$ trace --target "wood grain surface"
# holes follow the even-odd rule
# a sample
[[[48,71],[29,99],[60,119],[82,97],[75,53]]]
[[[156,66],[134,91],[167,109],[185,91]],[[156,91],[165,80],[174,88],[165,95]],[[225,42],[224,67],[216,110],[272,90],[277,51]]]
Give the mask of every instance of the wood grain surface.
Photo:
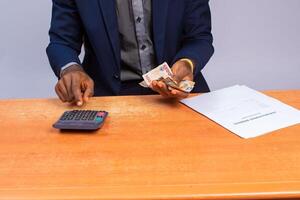
[[[61,132],[51,127],[65,110],[70,110],[76,108],[53,99],[5,100],[0,101],[0,199],[8,200],[13,199],[121,199],[252,199],[291,198],[300,199],[300,124],[252,139],[245,140],[231,133],[218,125],[181,104],[174,101],[165,100],[158,96],[134,96],[130,97],[110,97],[94,98],[83,109],[107,110],[110,114],[102,129],[94,133],[74,132]],[[288,104],[300,109],[300,91],[271,91],[266,93]]]

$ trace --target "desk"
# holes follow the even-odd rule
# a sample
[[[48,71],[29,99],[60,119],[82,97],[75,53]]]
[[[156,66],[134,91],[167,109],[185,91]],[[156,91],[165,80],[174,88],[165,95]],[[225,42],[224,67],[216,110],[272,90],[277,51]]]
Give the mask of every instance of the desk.
[[[134,96],[132,97],[114,97],[94,98],[84,109],[101,109],[109,111],[110,115],[102,129],[97,133],[93,134],[71,133],[61,133],[51,127],[54,121],[67,109],[74,109],[53,99],[38,100],[0,100],[0,199],[31,199],[150,199],[241,199],[300,198],[300,125],[291,127],[249,140],[242,139],[177,102],[169,102],[158,96]],[[300,91],[275,91],[266,93],[300,109]]]

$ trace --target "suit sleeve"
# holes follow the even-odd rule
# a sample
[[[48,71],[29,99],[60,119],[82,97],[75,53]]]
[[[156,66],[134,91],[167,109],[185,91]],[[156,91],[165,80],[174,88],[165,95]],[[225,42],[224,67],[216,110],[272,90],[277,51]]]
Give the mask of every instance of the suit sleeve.
[[[213,38],[211,32],[211,16],[209,4],[209,0],[187,0],[185,8],[185,18],[184,16],[182,47],[177,54],[174,60],[174,62],[182,58],[187,58],[192,59],[195,65],[194,74],[197,75],[203,69],[210,59],[214,52],[214,48],[212,44],[213,42]]]
[[[52,0],[53,4],[52,13],[51,25],[49,33],[50,39],[50,43],[48,46],[46,51],[49,59],[50,64],[53,70],[57,77],[60,77],[60,72],[62,67],[69,63],[73,62],[81,64],[78,56],[80,54],[83,41],[83,29],[82,25],[76,5],[74,0]]]

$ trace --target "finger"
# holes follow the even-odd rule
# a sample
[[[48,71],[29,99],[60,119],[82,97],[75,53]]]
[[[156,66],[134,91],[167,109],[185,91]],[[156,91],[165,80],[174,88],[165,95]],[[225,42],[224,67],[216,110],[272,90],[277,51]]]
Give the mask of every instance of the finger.
[[[151,85],[150,86],[151,89],[156,92],[159,93],[159,89],[157,85],[157,82],[156,81],[152,81]]]
[[[174,88],[168,86],[164,83],[162,82],[158,82],[158,84],[160,91],[164,93],[166,96],[171,97],[182,97],[186,95],[187,94]]]
[[[158,86],[160,90],[160,92],[164,94],[164,95],[168,97],[172,97],[171,90],[169,88],[166,84],[162,82],[158,82]]]
[[[94,94],[94,85],[93,81],[90,81],[86,83],[86,86],[84,92],[83,98],[85,102],[87,102],[91,96],[92,97]]]
[[[63,77],[62,80],[63,83],[65,87],[67,92],[68,100],[69,102],[73,101],[74,97],[73,93],[72,92],[72,77],[68,75],[67,75]]]
[[[170,92],[166,84],[160,81],[161,82],[157,82],[159,83],[157,84],[160,90],[165,93],[168,94]]]
[[[62,81],[59,81],[59,83],[57,85],[59,91],[60,91],[62,96],[64,100],[69,102],[69,99],[67,91]]]
[[[163,86],[158,84],[160,83],[156,81],[153,81],[151,85],[153,87],[151,87],[153,90],[157,92],[161,95],[165,97],[169,96],[168,95],[168,94],[163,91],[161,87],[163,87]]]
[[[172,97],[176,98],[183,99],[188,97],[189,93],[184,92],[174,89],[171,88],[171,92],[170,92],[172,96]]]
[[[66,100],[63,95],[61,91],[59,89],[58,85],[55,86],[55,91],[61,101],[64,103],[66,102]]]
[[[74,96],[74,100],[77,106],[82,106],[83,104],[83,99],[80,85],[79,80],[72,80],[72,93]]]

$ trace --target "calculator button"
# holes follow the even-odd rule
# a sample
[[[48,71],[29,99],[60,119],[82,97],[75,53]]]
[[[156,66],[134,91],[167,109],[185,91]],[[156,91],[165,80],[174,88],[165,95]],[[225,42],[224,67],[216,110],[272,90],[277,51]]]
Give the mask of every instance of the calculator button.
[[[106,115],[105,114],[104,112],[98,112],[97,116],[102,118]]]
[[[87,120],[94,120],[96,117],[98,112],[94,112],[96,111],[92,112],[89,116],[89,119]]]
[[[102,117],[98,117],[97,116],[96,121],[99,122],[103,121],[103,118]]]

